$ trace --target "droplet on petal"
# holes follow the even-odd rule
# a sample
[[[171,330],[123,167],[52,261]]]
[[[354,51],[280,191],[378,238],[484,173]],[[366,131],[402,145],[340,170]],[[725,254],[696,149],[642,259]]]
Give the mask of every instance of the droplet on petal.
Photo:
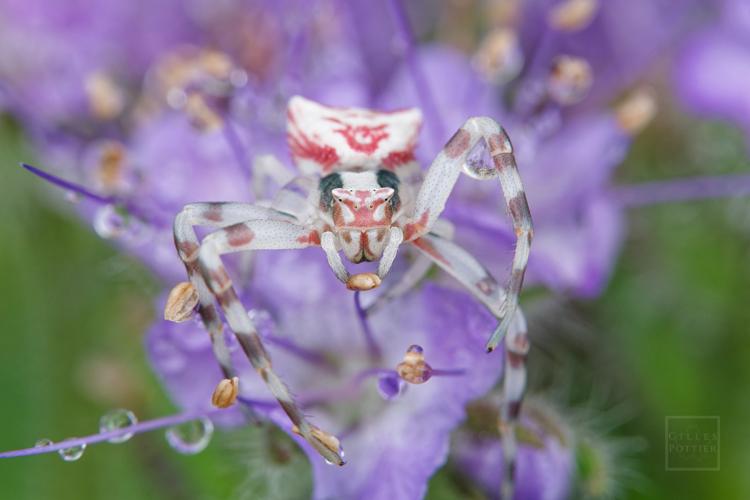
[[[171,427],[166,431],[165,436],[169,445],[179,453],[190,455],[199,453],[207,447],[213,434],[214,426],[211,420],[206,417]]]
[[[69,462],[76,461],[82,457],[86,448],[86,444],[82,444],[80,445],[62,449],[57,452],[63,460]],[[77,439],[75,438],[68,438],[71,439]]]
[[[100,433],[105,433],[129,427],[138,423],[138,419],[132,411],[125,409],[117,409],[107,413],[100,418],[100,422],[99,429]],[[109,439],[108,442],[116,444],[122,443],[128,441],[133,435],[133,433],[128,433]]]
[[[125,231],[126,223],[123,216],[120,214],[114,205],[108,204],[98,209],[95,214],[93,224],[95,232],[101,237],[105,239],[110,239],[118,237]]]

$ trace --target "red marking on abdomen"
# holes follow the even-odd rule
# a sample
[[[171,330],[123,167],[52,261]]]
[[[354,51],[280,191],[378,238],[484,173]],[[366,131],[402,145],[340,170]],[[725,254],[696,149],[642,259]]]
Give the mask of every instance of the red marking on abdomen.
[[[469,132],[463,129],[459,129],[451,138],[446,145],[444,149],[446,155],[450,158],[456,158],[466,151],[469,146],[471,135]]]
[[[304,244],[317,245],[321,244],[319,231],[313,230],[307,235],[301,236],[296,240],[300,243]]]
[[[409,223],[404,226],[404,241],[409,241],[416,237],[420,236],[426,228],[427,224],[429,220],[429,211],[425,211],[418,221],[413,223]]]
[[[431,256],[436,260],[442,263],[448,267],[452,269],[452,266],[448,260],[428,241],[421,238],[416,238],[412,243],[426,253]]]
[[[415,161],[415,158],[413,150],[405,150],[403,151],[394,151],[390,153],[382,160],[382,164],[387,168],[392,170],[402,165]]]
[[[232,247],[240,247],[249,244],[254,237],[254,232],[243,223],[230,226],[226,228],[228,244]]]
[[[287,135],[287,141],[292,155],[295,160],[302,159],[308,159],[320,165],[323,172],[328,172],[340,159],[338,154],[333,147],[315,142],[302,132],[296,126],[296,121],[292,112],[288,110],[287,115],[289,121],[293,126],[294,132],[290,131]]]
[[[385,124],[370,126],[365,125],[353,126],[349,124],[345,124],[343,129],[337,129],[333,131],[340,134],[346,139],[347,143],[352,150],[358,151],[370,155],[377,149],[380,142],[389,136],[388,132],[385,130],[386,126]]]

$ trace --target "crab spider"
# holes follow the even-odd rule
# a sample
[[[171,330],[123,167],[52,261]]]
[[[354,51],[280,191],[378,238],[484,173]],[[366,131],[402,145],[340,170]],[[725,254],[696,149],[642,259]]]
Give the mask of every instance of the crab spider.
[[[221,323],[214,303],[218,303],[242,348],[300,434],[329,462],[343,465],[336,438],[309,424],[271,365],[256,329],[238,298],[220,255],[235,252],[266,249],[293,249],[320,245],[336,277],[351,290],[375,289],[387,275],[401,244],[409,244],[421,253],[413,271],[406,274],[407,281],[390,290],[407,289],[434,263],[451,275],[490,310],[499,321],[486,346],[488,353],[505,337],[506,359],[502,420],[512,425],[517,419],[525,384],[525,357],[529,347],[523,315],[516,309],[532,238],[532,221],[510,143],[506,132],[490,117],[469,118],[432,162],[423,180],[413,154],[422,114],[416,108],[392,112],[377,112],[364,109],[326,107],[298,96],[291,99],[288,108],[288,143],[300,175],[285,184],[270,206],[235,203],[198,203],[187,205],[174,220],[174,236],[179,255],[198,296],[198,310],[212,338],[214,352],[227,379],[235,374],[221,336]],[[476,179],[498,178],[517,238],[509,284],[505,290],[470,254],[441,234],[439,217],[461,171]],[[377,272],[351,275],[343,263],[339,251],[351,262],[379,261]],[[488,149],[494,165],[476,165],[466,161],[470,153],[482,142]],[[512,482],[512,462],[515,451],[513,432],[503,432],[508,469],[508,485]],[[194,228],[197,224],[220,228],[199,242]],[[262,164],[273,165],[275,160],[265,157]]]

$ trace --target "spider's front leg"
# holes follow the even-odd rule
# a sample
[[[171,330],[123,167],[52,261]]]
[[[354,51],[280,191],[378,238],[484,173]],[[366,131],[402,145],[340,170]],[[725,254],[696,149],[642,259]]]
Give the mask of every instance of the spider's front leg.
[[[224,312],[226,319],[251,363],[267,385],[272,394],[278,401],[297,431],[329,462],[342,466],[344,462],[340,454],[338,439],[309,424],[302,412],[295,403],[289,390],[272,368],[271,361],[253,324],[235,291],[230,278],[220,258],[222,254],[243,251],[266,249],[297,249],[319,244],[319,234],[315,229],[280,220],[252,220],[230,226],[212,233],[205,238],[199,249],[198,260],[201,273]]]
[[[512,499],[514,485],[516,450],[517,446],[515,432],[519,417],[526,384],[526,359],[530,345],[527,335],[526,321],[521,310],[517,309],[514,313],[505,338],[505,359],[503,381],[503,398],[500,410],[499,429],[501,433],[504,458],[504,475],[502,483],[502,499]],[[470,254],[452,241],[430,232],[411,242],[427,258],[453,277],[464,286],[497,317],[501,317],[503,304],[507,301],[506,293],[489,272]]]
[[[179,256],[186,268],[188,277],[198,296],[198,312],[210,336],[213,351],[225,378],[230,379],[236,375],[222,335],[222,324],[217,312],[213,296],[199,270],[197,260],[200,245],[193,226],[223,227],[251,219],[267,219],[270,214],[270,209],[242,203],[193,203],[185,206],[175,219],[173,229],[175,243]]]
[[[461,172],[477,179],[499,178],[505,202],[511,217],[517,239],[507,291],[502,309],[502,318],[486,345],[487,352],[494,350],[505,334],[514,318],[526,268],[533,232],[532,221],[526,198],[516,164],[511,143],[506,133],[493,119],[486,117],[472,117],[452,137],[430,166],[416,200],[415,211],[411,219],[404,227],[404,241],[412,241],[429,232],[441,212]],[[468,155],[481,140],[484,140],[494,163],[492,167],[467,163]]]

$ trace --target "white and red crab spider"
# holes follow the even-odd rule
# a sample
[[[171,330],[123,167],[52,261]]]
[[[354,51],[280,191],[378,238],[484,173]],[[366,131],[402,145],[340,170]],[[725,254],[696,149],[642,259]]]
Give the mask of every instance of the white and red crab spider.
[[[399,283],[394,284],[373,303],[376,307],[400,291],[415,285],[433,262],[459,281],[500,320],[486,347],[490,353],[505,335],[506,359],[502,421],[511,424],[517,419],[525,384],[525,358],[528,351],[525,322],[517,306],[533,233],[531,218],[508,135],[491,117],[472,117],[453,135],[422,177],[413,153],[421,123],[421,113],[417,109],[383,112],[354,108],[331,108],[297,96],[288,101],[288,143],[300,175],[286,182],[273,203],[266,206],[238,203],[196,203],[187,205],[174,220],[175,244],[198,296],[198,310],[212,338],[213,349],[227,379],[234,375],[221,334],[221,323],[214,302],[222,308],[227,321],[249,359],[301,435],[328,461],[343,466],[336,439],[310,424],[273,368],[253,323],[235,291],[220,256],[232,252],[267,249],[293,249],[320,245],[336,277],[350,289],[364,290],[376,287],[387,275],[401,244],[409,243],[422,255]],[[507,291],[471,255],[450,240],[438,219],[461,172],[478,179],[499,179],[517,238]],[[379,261],[377,273],[350,274],[341,260],[339,250],[352,262]],[[467,163],[470,152],[483,140],[495,165],[490,166]],[[265,156],[256,167],[285,182],[278,160]],[[221,228],[199,242],[194,229],[196,224]],[[515,446],[511,435],[505,450],[510,463]]]

